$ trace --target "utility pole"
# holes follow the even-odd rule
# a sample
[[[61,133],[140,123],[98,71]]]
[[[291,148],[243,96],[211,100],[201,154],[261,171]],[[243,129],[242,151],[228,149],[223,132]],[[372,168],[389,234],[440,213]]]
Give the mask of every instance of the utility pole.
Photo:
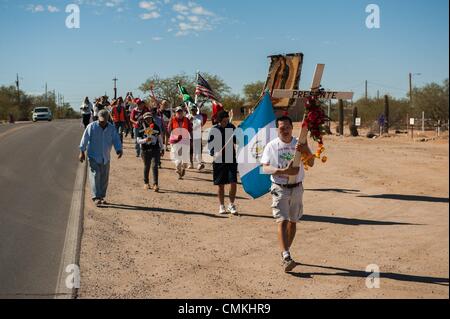
[[[365,99],[368,100],[368,82],[366,79],[365,84]]]
[[[413,105],[412,93],[413,89],[412,84],[412,73],[409,73],[409,85],[410,101],[410,105],[411,109]]]
[[[380,98],[380,92],[381,91],[377,90],[377,100],[381,99]]]
[[[116,76],[113,80],[114,82],[114,99],[117,99],[117,82],[118,80]]]
[[[16,80],[17,96],[17,100],[19,106],[20,104],[20,91],[19,80],[19,76],[17,72],[16,77],[17,75]]]

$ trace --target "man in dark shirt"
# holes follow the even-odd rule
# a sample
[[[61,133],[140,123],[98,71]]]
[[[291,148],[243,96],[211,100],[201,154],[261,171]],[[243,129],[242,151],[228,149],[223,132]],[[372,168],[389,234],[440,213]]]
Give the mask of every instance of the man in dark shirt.
[[[130,122],[132,123],[133,127],[134,135],[136,139],[135,147],[136,153],[136,157],[140,157],[140,153],[141,149],[138,143],[137,142],[137,136],[143,120],[143,115],[148,112],[149,112],[149,110],[146,106],[145,102],[138,98],[134,101],[137,106],[136,108],[132,110],[130,117]]]
[[[236,138],[234,135],[235,126],[229,122],[229,114],[225,111],[220,111],[217,115],[218,124],[211,129],[208,139],[208,148],[210,155],[214,157],[213,168],[213,173],[214,185],[218,185],[218,198],[220,203],[219,214],[227,214],[228,212],[234,215],[238,214],[235,203],[237,188],[237,174],[238,166],[236,158],[236,148],[235,150]],[[225,185],[230,185],[229,198],[230,196],[230,205],[225,209],[224,193],[225,195]]]

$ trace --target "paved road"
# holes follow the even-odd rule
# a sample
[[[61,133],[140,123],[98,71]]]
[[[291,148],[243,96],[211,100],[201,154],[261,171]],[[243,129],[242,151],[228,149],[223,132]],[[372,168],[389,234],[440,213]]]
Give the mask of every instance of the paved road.
[[[82,132],[79,120],[73,121],[58,121],[16,125],[8,125],[0,127],[0,298],[52,298],[56,288],[62,252],[77,166],[77,148]]]

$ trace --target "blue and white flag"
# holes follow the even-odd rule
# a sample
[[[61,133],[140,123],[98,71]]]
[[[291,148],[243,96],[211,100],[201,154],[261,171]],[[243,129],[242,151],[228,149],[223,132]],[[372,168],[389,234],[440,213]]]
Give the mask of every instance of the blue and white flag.
[[[246,192],[255,199],[267,194],[270,190],[271,184],[270,175],[262,173],[262,166],[260,162],[265,146],[272,140],[277,137],[276,128],[276,120],[270,95],[267,91],[255,110],[237,129],[236,136],[239,141],[239,147],[237,155],[238,167],[243,187]]]

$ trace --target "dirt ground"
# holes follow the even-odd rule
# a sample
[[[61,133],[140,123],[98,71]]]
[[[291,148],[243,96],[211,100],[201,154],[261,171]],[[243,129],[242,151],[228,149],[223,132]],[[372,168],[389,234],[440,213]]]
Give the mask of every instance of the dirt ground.
[[[109,206],[97,209],[90,200],[88,184],[81,254],[81,281],[80,298],[353,298],[449,298],[449,137],[420,143],[404,135],[373,139],[330,136],[325,139],[327,160],[307,172],[304,197],[305,215],[299,226],[296,239],[292,248],[292,255],[300,264],[288,275],[282,271],[276,233],[276,225],[271,216],[271,195],[252,201],[239,186],[237,202],[241,217],[222,217],[217,215],[218,205],[209,164],[204,172],[188,171],[185,180],[179,182],[168,154],[165,158],[160,175],[161,193],[143,190],[143,163],[134,154],[134,146],[129,138],[125,140],[125,155],[120,161],[113,157],[108,195]],[[366,288],[366,266],[376,264],[381,272],[379,289]]]

